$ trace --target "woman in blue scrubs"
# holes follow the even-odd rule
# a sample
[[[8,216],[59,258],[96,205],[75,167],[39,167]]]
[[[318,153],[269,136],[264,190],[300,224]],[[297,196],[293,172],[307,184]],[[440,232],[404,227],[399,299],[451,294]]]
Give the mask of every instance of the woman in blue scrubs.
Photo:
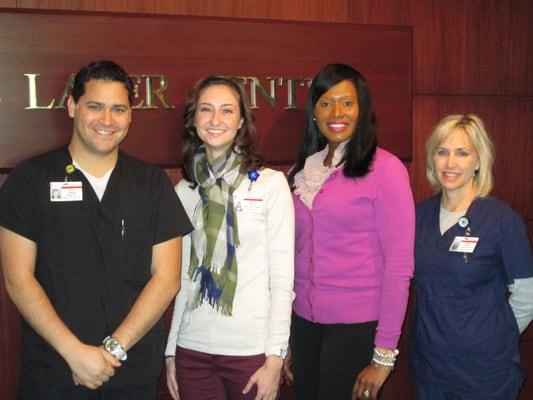
[[[411,368],[415,380],[418,400],[507,400],[516,399],[524,378],[519,352],[519,336],[533,319],[533,259],[524,221],[509,206],[489,195],[492,188],[493,147],[480,118],[475,115],[452,115],[443,119],[434,130],[426,145],[427,157],[426,170],[428,179],[438,194],[416,205],[415,277],[416,305],[411,341]]]

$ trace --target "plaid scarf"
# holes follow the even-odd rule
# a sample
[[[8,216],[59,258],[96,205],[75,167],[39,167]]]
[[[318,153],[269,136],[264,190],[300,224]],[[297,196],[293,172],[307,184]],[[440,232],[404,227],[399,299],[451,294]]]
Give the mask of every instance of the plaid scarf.
[[[198,307],[206,299],[213,308],[225,315],[232,316],[232,308],[237,282],[237,271],[236,248],[239,244],[237,221],[233,201],[233,193],[246,176],[240,170],[242,156],[232,150],[218,158],[210,166],[207,160],[204,146],[200,146],[193,159],[193,168],[194,178],[199,187],[199,191],[201,199],[201,207],[195,211],[193,219],[195,229],[192,233],[189,275],[193,281],[200,280],[198,292],[195,297],[193,307]]]

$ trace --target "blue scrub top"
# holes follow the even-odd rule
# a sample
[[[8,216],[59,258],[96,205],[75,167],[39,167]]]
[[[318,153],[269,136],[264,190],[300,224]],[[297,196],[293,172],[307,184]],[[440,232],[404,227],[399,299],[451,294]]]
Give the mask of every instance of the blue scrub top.
[[[470,236],[479,238],[476,248],[465,260],[463,253],[450,252],[449,248],[456,236],[466,236],[466,229],[456,224],[441,235],[439,226],[440,194],[418,204],[416,210],[416,231],[414,284],[416,295],[416,306],[413,323],[410,357],[412,373],[417,381],[436,386],[445,391],[454,392],[471,399],[500,390],[506,385],[520,386],[524,376],[519,357],[519,333],[515,318],[508,301],[508,285],[516,279],[533,277],[533,259],[524,221],[510,207],[493,197],[478,198],[471,205],[466,214],[470,228]]]

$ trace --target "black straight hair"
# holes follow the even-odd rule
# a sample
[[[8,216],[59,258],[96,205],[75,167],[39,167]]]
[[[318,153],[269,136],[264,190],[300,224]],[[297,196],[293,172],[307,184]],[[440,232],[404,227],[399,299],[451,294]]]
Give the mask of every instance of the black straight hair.
[[[294,176],[304,167],[306,159],[311,155],[323,149],[327,144],[327,140],[318,129],[314,116],[316,104],[320,97],[332,87],[343,81],[348,80],[352,82],[356,88],[359,113],[353,136],[348,140],[344,154],[337,166],[344,163],[343,172],[346,177],[362,177],[370,171],[377,145],[376,118],[373,111],[371,97],[367,81],[362,74],[349,65],[341,64],[329,64],[322,68],[313,80],[309,90],[306,113],[306,123],[301,147],[295,165],[290,172],[288,177],[290,185],[294,186]]]

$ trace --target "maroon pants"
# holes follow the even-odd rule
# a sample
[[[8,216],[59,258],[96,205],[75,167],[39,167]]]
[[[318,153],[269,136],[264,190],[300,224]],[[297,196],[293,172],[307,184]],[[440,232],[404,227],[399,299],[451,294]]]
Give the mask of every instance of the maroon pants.
[[[245,395],[241,393],[249,379],[265,362],[265,354],[246,356],[232,356],[214,355],[177,347],[176,354],[176,373],[180,400],[254,400],[258,391],[256,385]]]

